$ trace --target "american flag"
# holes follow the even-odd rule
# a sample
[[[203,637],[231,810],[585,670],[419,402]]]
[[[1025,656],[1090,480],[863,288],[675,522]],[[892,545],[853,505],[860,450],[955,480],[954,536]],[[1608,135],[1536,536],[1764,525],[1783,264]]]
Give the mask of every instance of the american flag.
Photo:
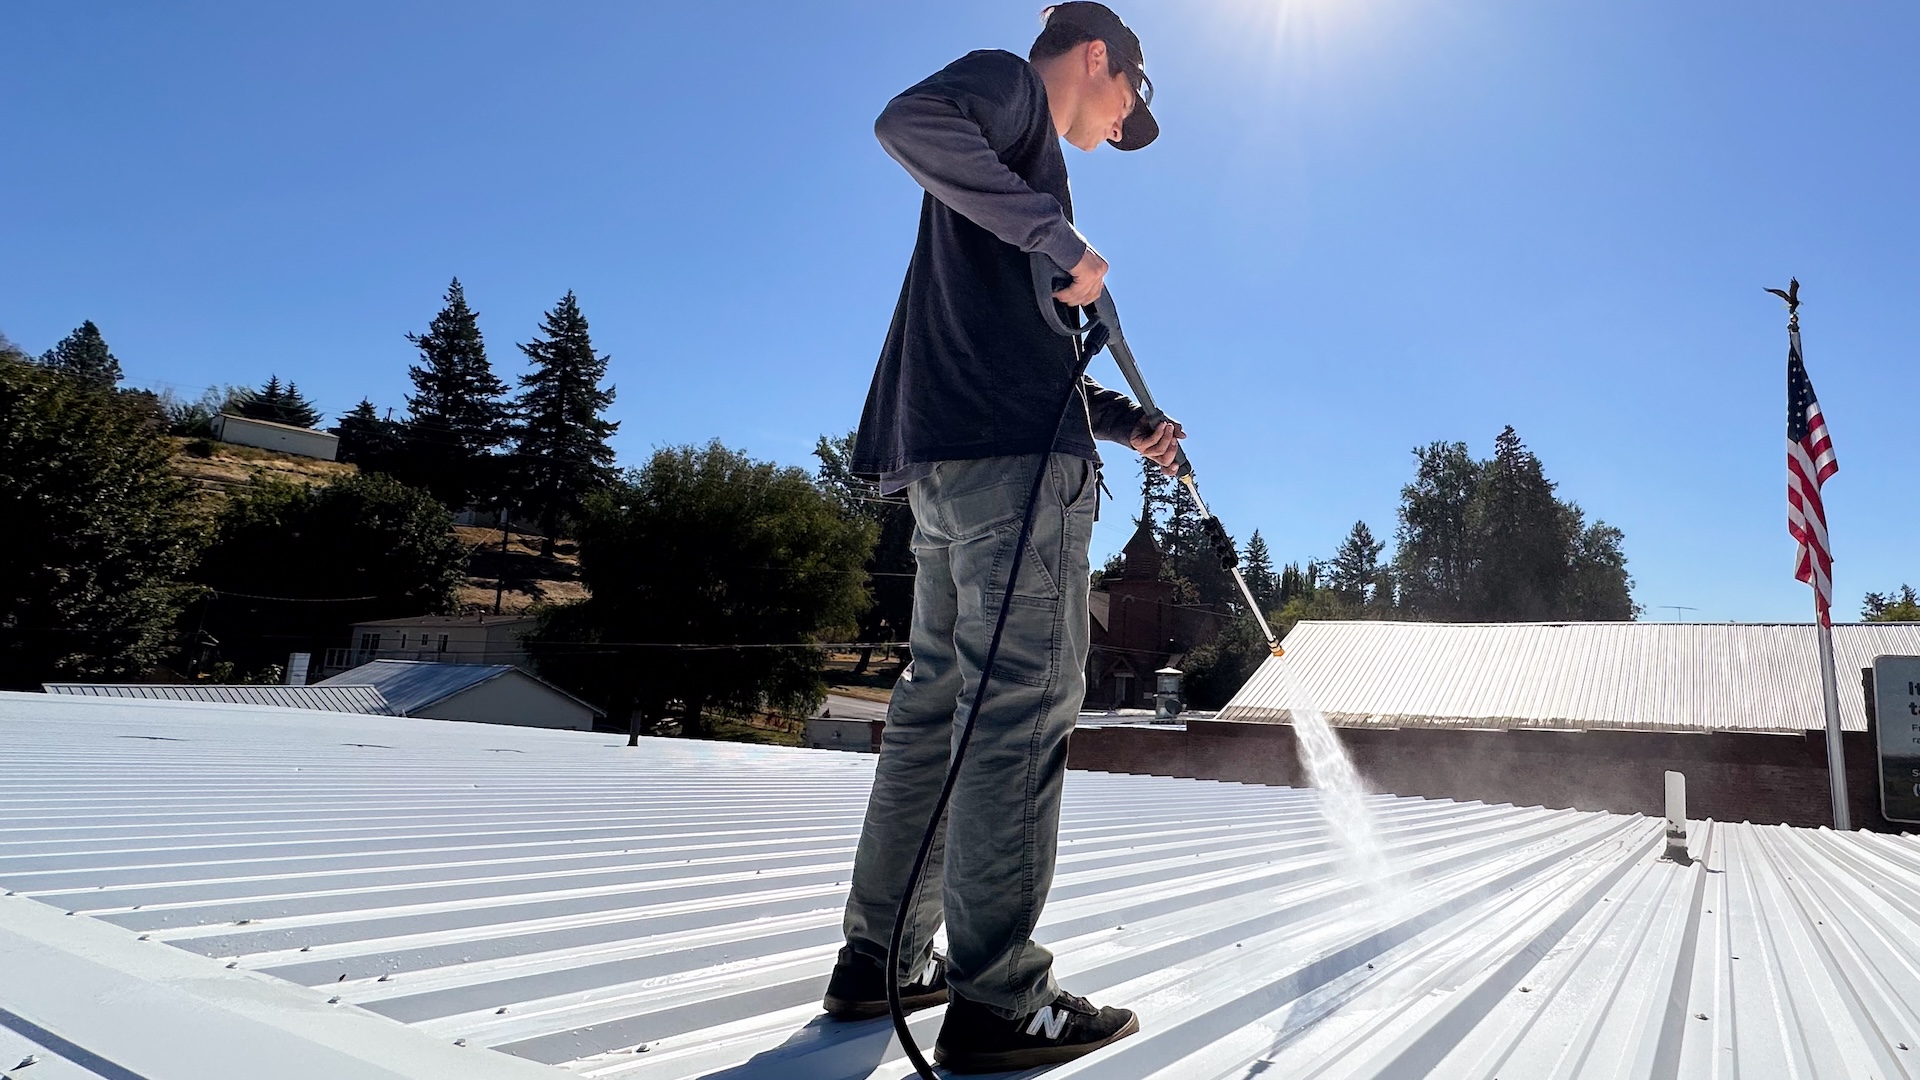
[[[1831,555],[1821,490],[1825,481],[1837,472],[1837,463],[1823,415],[1803,363],[1798,328],[1791,328],[1787,378],[1788,415],[1787,419],[1789,531],[1798,544],[1796,579],[1813,585],[1821,626],[1831,626],[1830,609],[1832,598]]]

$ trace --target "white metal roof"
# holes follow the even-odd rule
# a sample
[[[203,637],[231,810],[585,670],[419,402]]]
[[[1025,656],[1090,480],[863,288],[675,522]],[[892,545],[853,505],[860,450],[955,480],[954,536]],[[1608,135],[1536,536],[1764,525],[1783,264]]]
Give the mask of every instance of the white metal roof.
[[[647,1080],[899,1080],[909,1072],[884,1020],[840,1025],[818,1015],[874,759],[863,755],[651,739],[632,749],[608,735],[280,710],[0,694],[0,887],[0,954],[31,957],[0,969],[0,1030],[14,1014],[146,1080],[308,1077],[320,1069],[289,1048],[306,1038],[335,1076],[490,1077],[533,1061],[584,1076]],[[1660,861],[1664,822],[1639,817],[1374,796],[1396,886],[1376,896],[1349,874],[1307,790],[1076,772],[1067,781],[1059,874],[1037,937],[1052,948],[1067,988],[1140,1011],[1143,1031],[1048,1079],[1376,1078],[1917,1077],[1920,1040],[1920,839],[1695,822],[1692,866]],[[941,1021],[935,1009],[912,1022],[924,1046]]]
[[[526,679],[599,715],[603,710],[514,665],[506,664],[467,664],[391,659],[377,659],[315,684],[321,687],[367,684],[379,690],[397,715],[411,716],[455,694],[503,677]]]
[[[1566,623],[1562,624],[1470,624],[1303,621],[1285,638],[1285,659],[1268,659],[1220,713],[1221,720],[1282,720],[1295,691],[1337,725],[1592,728],[1798,732],[1825,728],[1813,624]],[[1833,629],[1843,730],[1866,730],[1861,672],[1879,655],[1920,655],[1920,623],[1838,624]],[[1291,690],[1283,674],[1290,671],[1298,691]]]
[[[65,695],[230,703],[393,716],[394,711],[378,689],[365,683],[355,684],[350,680],[339,684],[310,685],[49,683],[42,685],[46,693]]]

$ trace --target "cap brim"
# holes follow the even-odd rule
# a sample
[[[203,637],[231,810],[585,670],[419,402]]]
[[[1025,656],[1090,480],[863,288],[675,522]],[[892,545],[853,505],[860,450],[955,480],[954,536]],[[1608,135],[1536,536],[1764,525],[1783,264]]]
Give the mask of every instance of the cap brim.
[[[1124,123],[1120,140],[1109,140],[1109,144],[1123,151],[1131,151],[1145,147],[1156,139],[1159,133],[1159,125],[1143,101],[1135,107]]]

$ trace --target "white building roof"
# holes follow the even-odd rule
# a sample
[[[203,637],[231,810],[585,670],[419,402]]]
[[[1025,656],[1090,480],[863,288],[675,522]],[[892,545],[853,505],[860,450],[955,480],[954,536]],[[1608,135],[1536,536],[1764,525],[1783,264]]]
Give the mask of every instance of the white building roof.
[[[392,716],[395,712],[377,688],[366,684],[355,685],[350,682],[321,685],[132,684],[110,683],[43,683],[45,693],[66,695],[230,703]]]
[[[1268,659],[1219,715],[1228,720],[1283,720],[1295,692],[1337,725],[1593,728],[1799,732],[1826,728],[1813,624],[1705,624],[1657,623],[1473,624],[1303,621],[1285,638],[1285,659]],[[1833,633],[1843,731],[1867,729],[1860,673],[1878,655],[1920,655],[1920,623],[1836,624]]]
[[[376,688],[390,704],[397,715],[412,716],[435,703],[472,688],[502,678],[524,678],[600,716],[605,711],[514,665],[502,664],[465,664],[393,659],[373,660],[314,685],[324,687],[364,684]]]
[[[884,1020],[838,1025],[818,1015],[874,760],[870,756],[649,738],[633,749],[606,735],[231,706],[0,694],[0,888],[0,1050],[37,1044],[9,1016],[58,1042],[61,1067],[79,1053],[148,1080],[536,1076],[532,1061],[583,1076],[645,1080],[898,1080],[909,1072]],[[1054,950],[1064,986],[1141,1012],[1143,1032],[1047,1078],[1222,1080],[1244,1078],[1916,1077],[1920,1041],[1920,839],[1696,821],[1690,866],[1661,861],[1664,822],[1641,817],[1374,796],[1394,886],[1380,895],[1358,882],[1331,842],[1313,791],[1074,772],[1066,789],[1059,874],[1036,937]],[[941,1021],[938,1009],[915,1015],[912,1030],[928,1046]]]

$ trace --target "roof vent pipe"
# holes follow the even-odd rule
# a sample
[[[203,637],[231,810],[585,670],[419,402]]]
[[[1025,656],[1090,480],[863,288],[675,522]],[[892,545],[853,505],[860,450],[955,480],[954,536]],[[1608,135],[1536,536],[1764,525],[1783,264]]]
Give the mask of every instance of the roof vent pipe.
[[[1667,770],[1664,775],[1666,815],[1666,847],[1665,858],[1683,865],[1692,863],[1687,848],[1686,786],[1684,773]]]

